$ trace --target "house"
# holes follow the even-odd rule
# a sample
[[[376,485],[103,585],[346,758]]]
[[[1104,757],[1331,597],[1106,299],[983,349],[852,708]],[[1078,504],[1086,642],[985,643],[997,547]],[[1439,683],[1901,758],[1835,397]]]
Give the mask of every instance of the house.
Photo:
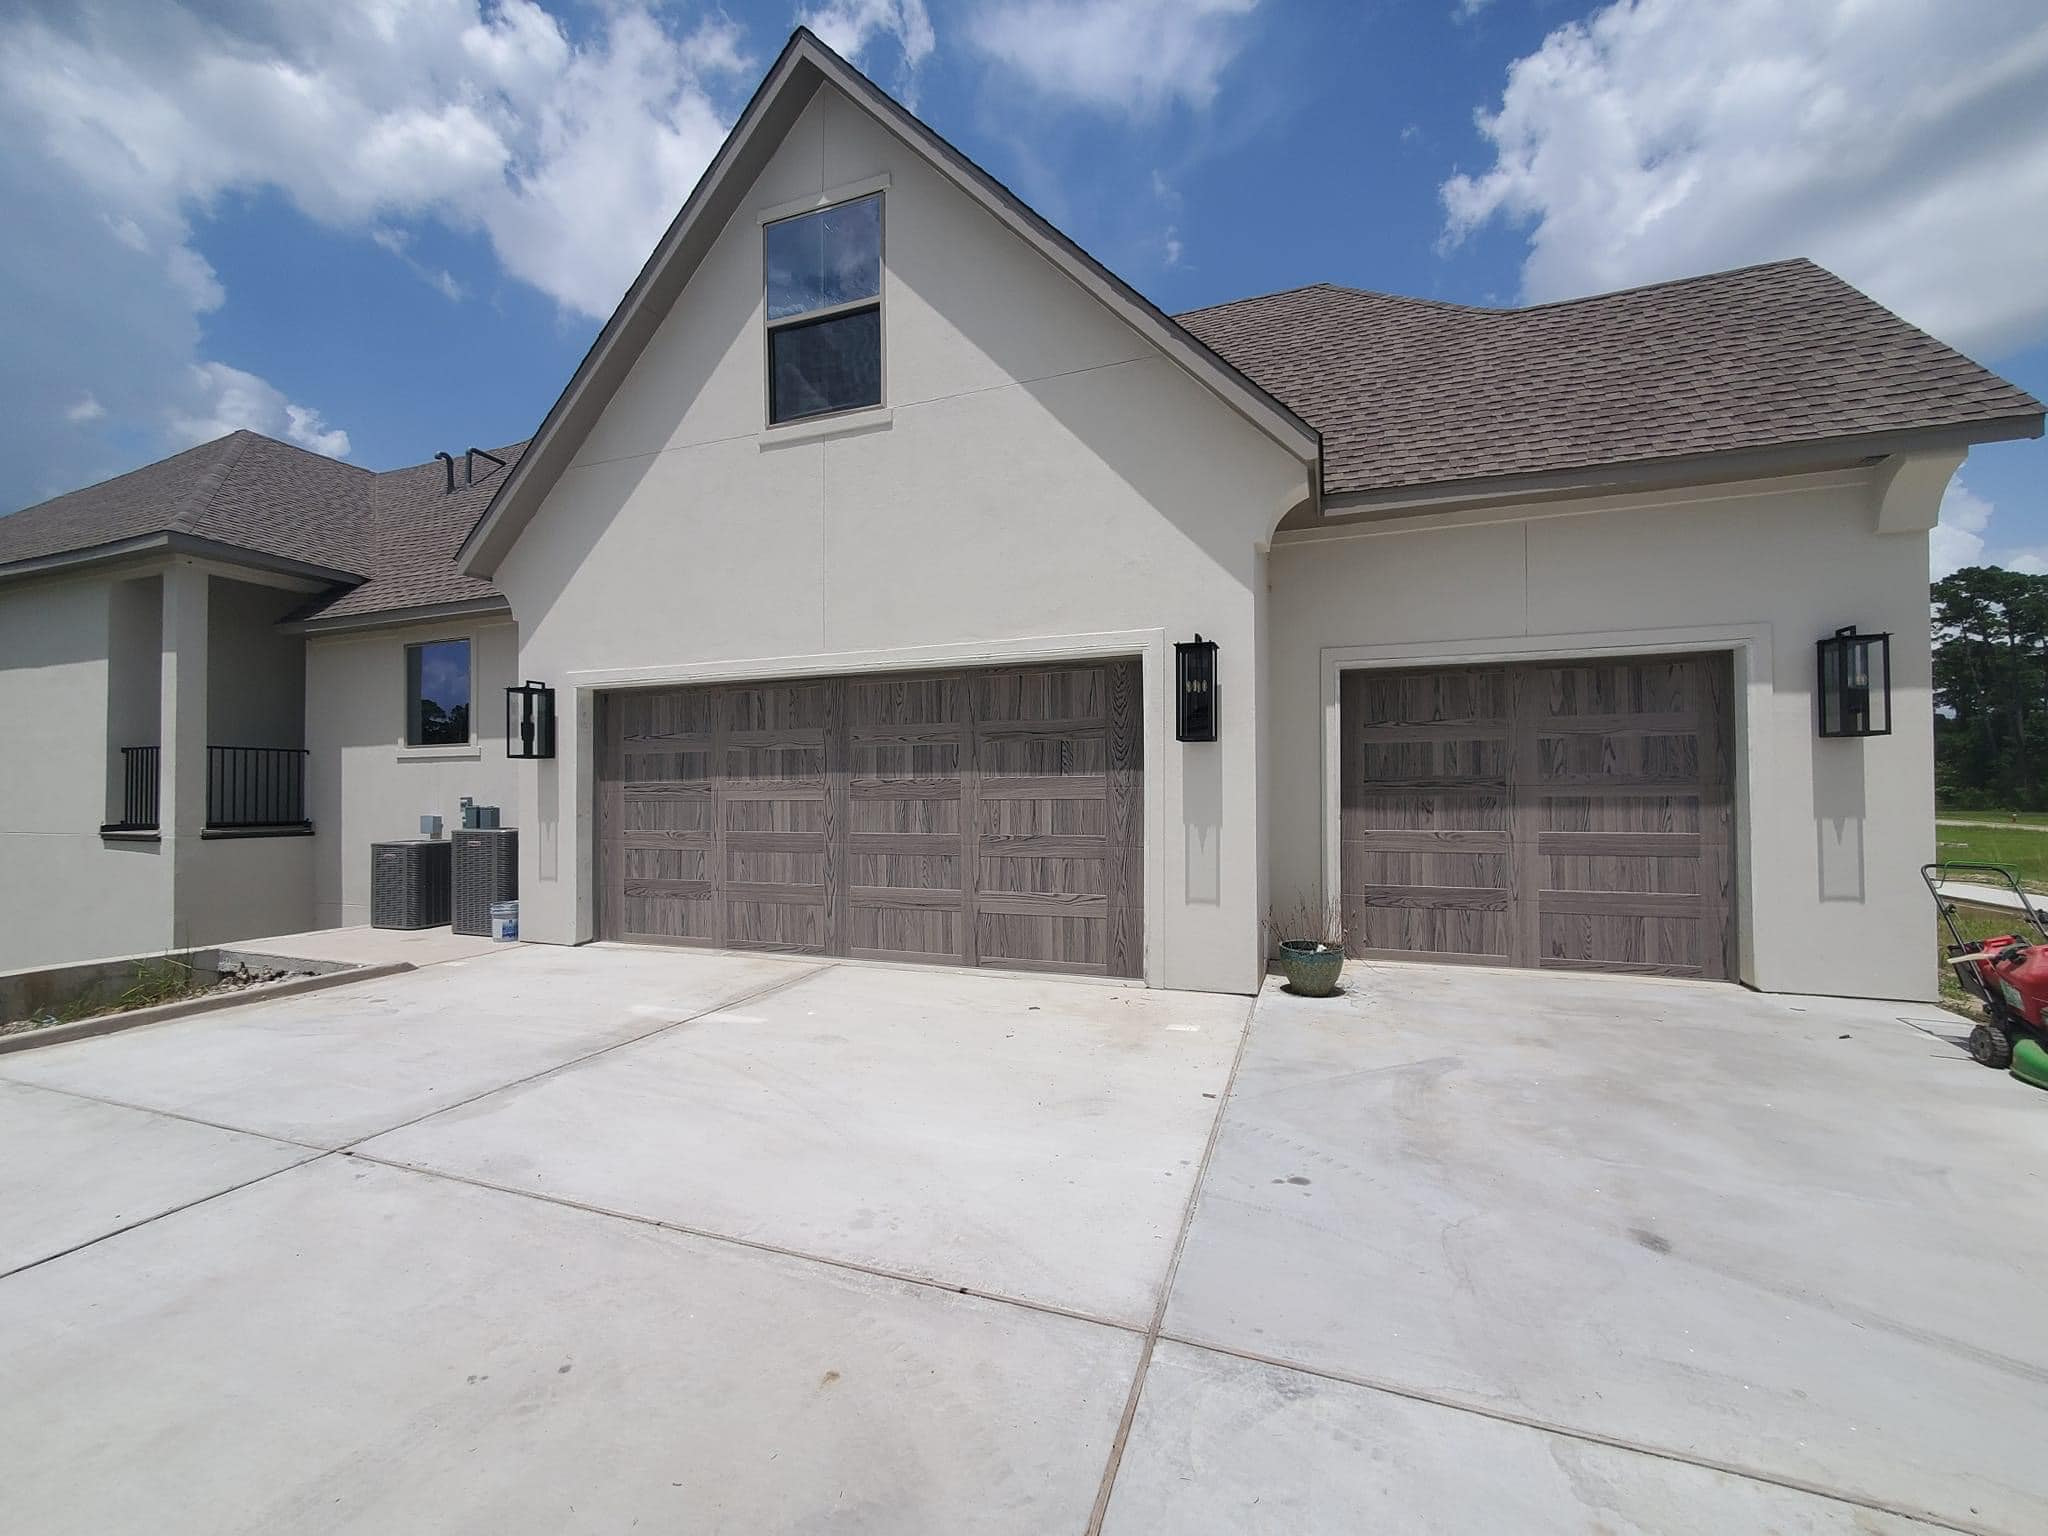
[[[808,34],[798,31],[532,440],[377,475],[242,432],[0,521],[0,966],[366,921],[369,848],[472,796],[520,827],[523,937],[689,943],[1139,977],[1155,985],[1250,992],[1263,974],[1268,916],[1336,910],[1355,954],[1736,979],[1761,988],[1925,997],[1933,988],[1918,867],[1933,851],[1927,540],[1945,486],[1971,444],[2041,433],[2043,406],[1804,260],[1521,310],[1477,309],[1321,285],[1168,318]],[[1889,735],[1822,737],[1817,642],[1846,627],[1889,634]],[[507,758],[504,688],[526,678],[556,690],[557,754]]]

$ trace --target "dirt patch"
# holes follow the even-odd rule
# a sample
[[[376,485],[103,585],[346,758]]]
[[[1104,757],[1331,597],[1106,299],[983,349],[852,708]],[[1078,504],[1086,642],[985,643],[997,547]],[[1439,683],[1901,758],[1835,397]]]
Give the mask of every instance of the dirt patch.
[[[164,1004],[226,994],[315,974],[311,969],[266,968],[237,963],[220,970],[202,970],[174,959],[138,963],[131,984],[114,996],[105,996],[105,987],[95,987],[67,1004],[45,1009],[24,1018],[0,1023],[0,1036],[11,1036]]]

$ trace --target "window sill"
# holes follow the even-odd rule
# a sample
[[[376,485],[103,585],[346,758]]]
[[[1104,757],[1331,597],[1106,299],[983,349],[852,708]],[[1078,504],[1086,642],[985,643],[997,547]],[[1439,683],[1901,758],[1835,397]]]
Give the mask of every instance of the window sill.
[[[893,423],[893,407],[881,406],[807,418],[765,428],[756,435],[757,446],[763,451],[790,444],[814,441],[830,437],[888,428]]]
[[[474,742],[464,746],[424,746],[418,747],[402,744],[396,748],[396,760],[400,762],[421,762],[479,760],[482,755],[482,744]]]
[[[161,839],[160,829],[126,827],[118,824],[104,824],[99,829],[100,837],[107,842],[158,843]]]
[[[201,840],[220,840],[314,836],[314,826],[309,822],[268,824],[243,827],[224,827],[208,826],[200,832]]]

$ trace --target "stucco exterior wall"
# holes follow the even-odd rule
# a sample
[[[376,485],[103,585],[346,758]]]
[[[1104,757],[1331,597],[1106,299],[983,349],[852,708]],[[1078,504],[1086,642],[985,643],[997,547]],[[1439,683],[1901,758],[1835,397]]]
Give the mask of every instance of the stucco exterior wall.
[[[315,833],[307,853],[312,927],[367,924],[371,843],[417,836],[421,814],[439,814],[449,830],[460,826],[460,797],[501,806],[506,825],[522,825],[516,777],[503,753],[503,689],[515,680],[516,628],[503,618],[443,622],[310,637],[306,644],[306,743],[310,751],[308,797]],[[408,748],[405,744],[406,644],[465,637],[471,640],[473,741],[466,747]]]
[[[1916,507],[1888,509],[1895,531],[1878,532],[1878,477],[1848,472],[1767,483],[1279,534],[1271,556],[1271,880],[1276,903],[1322,896],[1333,811],[1329,749],[1337,666],[1438,663],[1682,648],[1735,651],[1740,976],[1762,989],[1909,998],[1933,996],[1928,901],[1916,870],[1934,854],[1927,538],[1945,475],[1932,476]],[[1819,741],[1814,730],[1815,641],[1843,625],[1893,632],[1893,735],[1862,741]]]
[[[104,823],[118,823],[126,812],[126,762],[122,748],[152,746],[159,743],[162,672],[160,646],[162,611],[162,577],[154,575],[137,579],[112,581],[107,585],[108,633]]]
[[[174,940],[181,946],[202,945],[307,931],[316,926],[313,872],[315,839],[304,836],[179,839],[177,858],[177,909]]]
[[[522,935],[568,943],[591,936],[591,697],[603,686],[974,664],[1085,654],[1138,654],[1145,660],[1147,978],[1158,984],[1243,992],[1257,985],[1259,874],[1255,631],[1260,539],[1306,491],[1303,467],[1141,339],[830,86],[820,91],[711,251],[580,452],[496,574],[521,625],[520,673],[555,684],[562,708],[558,759],[519,767],[534,825],[522,841]],[[832,429],[764,430],[761,211],[885,177],[884,414]],[[1199,632],[1220,642],[1221,742],[1202,747],[1175,744],[1168,686],[1172,643]]]
[[[208,744],[235,747],[301,747],[305,697],[304,642],[300,636],[278,629],[278,621],[305,602],[303,593],[214,577],[209,584],[208,605]]]
[[[13,584],[0,597],[0,763],[0,970],[159,949],[172,943],[170,862],[158,844],[106,842],[98,832],[106,817],[109,748],[131,743],[109,741],[108,655],[116,618],[110,581],[100,578]],[[155,667],[155,638],[151,634],[146,666]]]

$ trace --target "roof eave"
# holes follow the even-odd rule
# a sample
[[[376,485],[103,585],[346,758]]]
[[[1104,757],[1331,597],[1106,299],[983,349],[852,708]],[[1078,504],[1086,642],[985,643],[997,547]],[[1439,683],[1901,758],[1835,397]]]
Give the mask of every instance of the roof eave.
[[[357,573],[171,529],[0,564],[0,582],[154,555],[184,555],[334,585],[359,586],[365,578]]]
[[[1492,476],[1354,492],[1325,492],[1321,509],[1324,520],[1432,512],[1460,506],[1640,491],[1693,483],[1760,478],[1846,467],[1898,454],[1952,451],[1982,443],[2042,437],[2044,417],[2040,412],[1950,426],[1892,431],[1746,449],[1605,464],[1525,474]]]
[[[525,453],[489,502],[454,558],[464,573],[487,581],[559,476],[751,184],[821,84],[832,83],[921,153],[978,203],[1305,464],[1319,464],[1322,440],[1314,428],[1125,284],[801,27],[797,29],[747,105],[726,140],[545,418]]]
[[[292,633],[316,635],[437,622],[451,619],[511,614],[508,599],[498,596],[396,607],[389,609],[327,617],[316,615],[302,619],[288,619],[281,622],[280,628]]]

